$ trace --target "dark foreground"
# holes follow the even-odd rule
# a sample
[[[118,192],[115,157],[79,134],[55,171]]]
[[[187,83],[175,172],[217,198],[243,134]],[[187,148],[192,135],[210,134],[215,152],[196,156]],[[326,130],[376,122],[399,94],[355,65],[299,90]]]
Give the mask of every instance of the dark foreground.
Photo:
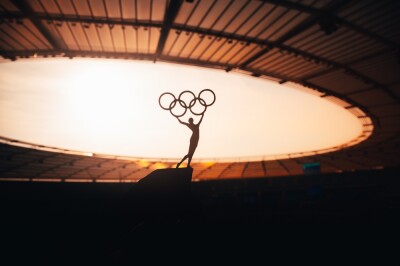
[[[137,184],[55,183],[0,182],[0,240],[1,248],[0,265],[107,265],[138,264],[144,260],[149,263],[155,261],[167,263],[175,262],[210,264],[236,262],[243,265],[256,264],[288,264],[352,264],[399,265],[398,244],[400,240],[400,181],[399,169],[392,169],[324,175],[316,175],[261,179],[209,181],[190,183],[190,169],[181,169],[179,173],[170,168],[164,172],[159,172]]]

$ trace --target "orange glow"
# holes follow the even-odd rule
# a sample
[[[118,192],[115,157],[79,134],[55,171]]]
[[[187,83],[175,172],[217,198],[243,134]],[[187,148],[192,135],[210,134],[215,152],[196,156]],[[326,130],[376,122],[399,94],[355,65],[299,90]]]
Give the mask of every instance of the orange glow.
[[[154,163],[156,164],[152,165],[152,168],[157,169],[166,168],[166,164],[162,163]]]
[[[144,168],[149,166],[150,164],[151,163],[145,160],[140,160],[137,162],[140,167]]]
[[[201,163],[204,167],[208,168],[206,167],[210,167],[214,165],[216,163],[212,162],[203,162]]]
[[[358,108],[346,109],[347,103],[330,96],[323,99],[320,93],[289,82],[282,84],[233,72],[171,64],[136,61],[55,58],[22,60],[0,64],[0,137],[21,141],[13,144],[23,146],[23,142],[34,143],[33,148],[69,152],[76,151],[87,156],[102,156],[99,154],[139,159],[140,167],[147,167],[154,161],[178,161],[187,151],[191,132],[183,126],[167,111],[161,109],[158,104],[158,96],[168,91],[176,95],[185,90],[191,90],[197,95],[202,89],[209,88],[215,92],[217,97],[215,104],[207,109],[200,130],[200,143],[194,155],[194,162],[202,162],[206,168],[217,161],[240,161],[269,160],[329,152],[359,143],[369,137],[373,129],[370,119]]]

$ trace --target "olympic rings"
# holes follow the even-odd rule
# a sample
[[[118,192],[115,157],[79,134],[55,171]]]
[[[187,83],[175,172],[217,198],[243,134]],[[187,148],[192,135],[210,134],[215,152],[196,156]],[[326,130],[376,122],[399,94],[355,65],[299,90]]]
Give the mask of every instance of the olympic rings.
[[[165,110],[169,110],[171,114],[177,118],[181,117],[185,115],[188,108],[193,115],[202,115],[206,112],[207,108],[215,103],[216,99],[215,93],[209,89],[203,89],[196,98],[194,93],[188,90],[182,91],[176,99],[175,95],[169,92],[166,92],[160,95],[159,100],[159,104],[161,108]],[[201,96],[203,92],[211,92],[213,96],[211,103],[207,103]],[[167,95],[170,99],[169,105],[165,103]],[[199,110],[193,107],[197,106],[197,103],[199,103],[201,109]],[[182,108],[182,111],[173,111],[177,108]],[[189,100],[187,98],[190,96]],[[161,100],[164,99],[164,101]],[[179,105],[176,104],[179,103]]]
[[[176,101],[176,100],[175,96],[171,93],[170,92],[166,92],[162,94],[161,95],[159,98],[159,104],[161,108],[165,110],[169,110],[171,108],[171,104],[169,107],[164,107],[161,102],[161,98],[165,95],[171,95],[173,97],[173,101],[171,103],[174,101]]]
[[[209,89],[204,89],[199,93],[198,98],[201,98],[201,94],[206,91],[208,91],[212,93],[213,95],[213,100],[210,104],[206,104],[207,107],[213,105],[216,99],[215,93],[211,90]]]
[[[169,109],[170,113],[174,116],[178,118],[178,117],[182,117],[187,111],[187,107],[185,102],[179,99],[174,99],[170,104]],[[182,108],[183,106],[183,113],[179,114],[175,114],[174,115],[173,110],[176,105],[176,104],[177,100]]]

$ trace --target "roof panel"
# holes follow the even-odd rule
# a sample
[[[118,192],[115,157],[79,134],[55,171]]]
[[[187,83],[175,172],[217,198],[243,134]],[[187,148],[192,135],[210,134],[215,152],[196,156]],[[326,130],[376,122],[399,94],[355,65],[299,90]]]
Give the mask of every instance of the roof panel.
[[[391,117],[382,117],[380,120],[381,124],[385,129],[386,130],[385,132],[391,133],[390,137],[388,138],[393,139],[397,139],[397,146],[399,143],[399,139],[398,137],[400,129],[400,123],[398,123],[399,119],[399,117],[398,116],[395,116]],[[390,150],[392,150],[394,152],[392,153],[396,152],[396,154],[400,154],[399,153],[398,149],[394,151],[392,149],[394,148],[393,147],[387,146],[387,150],[390,154]],[[394,164],[396,161],[396,157],[393,156],[396,156],[392,154],[393,157],[390,158],[395,160],[393,162]]]
[[[152,1],[137,0],[137,19],[140,20],[150,20],[151,12],[150,6],[151,2]]]
[[[283,54],[279,53],[279,50],[275,48],[273,48],[262,56],[252,62],[251,62],[250,66],[254,68],[273,62],[277,60],[281,57],[281,55]]]
[[[75,36],[73,34],[70,30],[70,27],[68,23],[61,23],[56,25],[58,32],[60,32],[64,41],[68,48],[69,49],[74,50],[78,50],[80,49],[75,40]]]
[[[219,19],[212,28],[214,30],[221,31],[230,26],[236,27],[240,25],[238,19],[235,19],[239,13],[241,13],[243,9],[247,6],[249,2],[245,1],[241,0],[243,1],[235,1],[235,3],[229,6],[221,16]]]
[[[197,59],[199,58],[206,49],[208,49],[209,45],[212,43],[214,38],[210,36],[205,36],[200,39],[200,37],[198,36],[197,35],[196,39],[199,39],[200,42],[196,44],[196,46],[192,53],[191,52],[190,58]]]
[[[12,51],[16,51],[16,50],[15,46],[9,43],[8,40],[4,39],[1,36],[0,39],[0,49],[6,52]],[[8,60],[9,59],[5,59],[1,58],[0,63],[7,62]],[[0,31],[1,33],[1,29]]]
[[[376,1],[372,0],[366,0],[362,1],[350,1],[349,4],[345,5],[347,6],[341,10],[340,10],[336,13],[341,17],[348,19],[350,19],[349,15],[350,16],[352,16],[355,14],[360,14],[363,12],[368,12],[370,6],[374,4]]]
[[[45,38],[36,28],[29,19],[23,19],[20,24],[16,23],[18,24],[16,25],[19,29],[21,33],[33,43],[34,43],[37,48],[40,49],[46,49],[51,47],[51,46]]]
[[[365,106],[371,106],[380,104],[384,104],[393,103],[394,99],[389,96],[388,94],[381,90],[377,89],[373,90],[364,91],[356,94],[350,94],[352,95],[348,96],[357,102]]]
[[[204,51],[199,58],[199,59],[204,60],[209,60],[221,47],[221,45],[223,41],[222,39],[218,40],[213,40],[208,47]]]
[[[261,162],[250,162],[244,170],[243,173],[243,177],[261,177],[265,175],[265,173]]]
[[[141,27],[137,30],[138,36],[138,53],[149,53],[149,46],[150,40],[149,29],[146,29]]]
[[[95,51],[103,51],[102,42],[101,44],[101,39],[99,39],[99,34],[97,33],[98,29],[95,25],[85,24],[83,25],[83,29],[87,36],[90,44],[90,47]]]
[[[218,21],[221,14],[228,5],[229,4],[229,0],[214,1],[215,2],[209,1],[203,1],[205,0],[201,1],[198,7],[195,11],[195,12],[189,20],[187,24],[187,25],[196,26],[207,29],[212,27],[212,25]]]
[[[136,12],[135,1],[127,0],[121,0],[121,12],[122,18],[127,20],[136,18]]]
[[[56,14],[60,14],[60,11],[57,5],[54,0],[39,0],[39,5],[43,8],[45,13]]]
[[[81,50],[91,50],[91,48],[89,44],[87,36],[86,37],[85,32],[81,24],[75,24],[69,23],[71,28],[73,31],[74,36],[78,46]]]
[[[234,163],[236,164],[231,164],[227,165],[225,169],[220,173],[220,178],[238,178],[242,176],[242,174],[245,164],[243,163]]]
[[[323,35],[323,33],[318,25],[312,25],[312,26],[308,28],[284,42],[285,45],[288,45],[295,48],[304,48],[305,45],[313,44],[320,39]]]
[[[261,1],[253,1],[255,0],[247,2],[246,1],[247,5],[243,5],[243,9],[239,15],[235,17],[235,18],[231,23],[227,23],[226,27],[224,31],[226,32],[233,33],[238,31],[245,27],[245,26],[258,11],[259,9],[263,4]]]
[[[193,4],[193,8],[190,13],[188,11],[186,19],[182,23],[188,25],[192,26],[199,27],[206,18],[211,10],[214,8],[217,3],[217,1],[206,1],[202,0],[204,1],[198,1],[195,6]]]
[[[289,12],[289,10],[285,8],[277,6],[274,6],[268,10],[266,14],[264,14],[263,19],[258,23],[253,26],[255,26],[247,35],[247,36],[257,38],[264,33],[269,30],[270,27],[274,25],[277,21],[281,19],[283,15],[287,12]]]
[[[394,92],[397,97],[400,97],[400,84],[395,84],[397,85],[391,85],[389,86],[392,92]]]
[[[316,72],[317,71],[323,71],[328,69],[328,67],[322,65],[314,64],[309,62],[305,62],[305,64],[300,64],[296,66],[296,67],[292,69],[280,70],[280,72],[282,72],[291,77],[294,77],[300,79],[303,77]]]
[[[34,12],[43,13],[45,12],[44,8],[40,1],[41,0],[31,0],[29,4],[31,8],[32,8]]]
[[[58,5],[60,9],[62,14],[72,15],[76,15],[76,13],[73,5],[71,1],[69,0],[55,0]]]
[[[95,17],[106,17],[106,12],[105,7],[103,3],[103,1],[93,0],[87,0],[88,2],[89,10],[91,11],[91,15],[92,15]]]
[[[100,36],[103,47],[105,51],[114,51],[115,47],[114,46],[115,40],[112,35],[112,29],[106,25],[105,25],[101,27],[98,27],[99,36]]]
[[[106,0],[105,3],[105,8],[107,16],[111,18],[121,18],[121,10],[122,3],[120,6],[120,1],[116,0]]]
[[[400,65],[396,58],[394,57],[392,53],[388,53],[383,55],[366,60],[351,66],[352,68],[377,81],[382,83],[387,84],[400,81],[400,75],[399,77],[400,69]],[[385,69],[385,72],[380,70]]]
[[[113,44],[114,42],[115,51],[118,52],[125,52],[125,35],[121,25],[116,25],[111,31],[112,37],[114,41]]]
[[[239,51],[230,58],[226,63],[237,65],[239,65],[244,62],[249,58],[251,57],[261,50],[261,49],[258,45],[252,44],[246,45],[248,44],[244,44]]]
[[[178,33],[170,32],[170,33],[167,40],[166,45],[164,49],[164,54],[172,56],[177,56],[185,46],[185,45],[189,40],[192,33]]]
[[[247,35],[254,28],[258,26],[266,15],[273,7],[273,5],[264,3],[260,3],[262,4],[256,9],[256,13],[252,14],[250,15],[252,15],[247,21],[237,32],[237,34],[242,35]]]
[[[312,83],[324,87],[342,94],[348,94],[346,93],[357,91],[364,88],[368,86],[359,80],[347,75],[342,71],[335,71],[323,75],[318,77],[313,78],[309,80]]]
[[[160,36],[160,29],[158,28],[153,28],[155,27],[149,29],[150,38],[149,49],[150,54],[151,53],[155,53],[156,51]]]
[[[395,104],[391,105],[386,105],[374,107],[369,108],[369,110],[377,116],[392,116],[394,115],[399,116],[399,120],[400,118],[400,104]]]
[[[79,16],[92,16],[92,14],[89,7],[88,3],[90,2],[86,1],[71,1],[72,4],[75,9],[76,7],[77,12]]]
[[[205,4],[200,0],[194,0],[193,3],[192,3],[188,1],[183,1],[181,6],[176,17],[174,21],[175,24],[186,24],[186,21],[191,18],[190,17],[192,13],[197,7],[197,5],[201,4]],[[206,2],[210,2],[212,1],[208,1]]]
[[[2,0],[1,4],[0,5],[0,10],[15,12],[19,11],[19,9],[9,0]]]
[[[382,45],[377,43],[374,43],[369,45],[363,44],[365,45],[360,45],[358,50],[353,51],[349,50],[345,51],[342,51],[336,55],[335,60],[340,63],[345,64],[345,65],[352,62],[357,61],[364,58],[368,55],[376,53],[376,51],[385,51],[381,49],[385,49]]]
[[[308,67],[311,65],[316,66],[301,58],[290,56],[284,56],[280,55],[275,61],[275,63],[271,68],[275,70],[279,70],[280,72],[291,73],[291,72],[300,68]]]
[[[179,31],[177,31],[171,30],[168,35],[167,38],[164,48],[163,53],[164,55],[168,55],[172,49],[174,45],[177,41],[180,36],[179,36],[181,32]]]
[[[350,61],[356,60],[376,51],[381,51],[386,48],[382,45],[372,41],[365,40],[359,39],[361,40],[354,41],[352,45],[346,44],[336,50],[331,49],[325,49],[314,53],[324,58],[341,63],[352,62]]]
[[[288,13],[292,15],[290,18],[287,18],[280,20],[280,26],[276,25],[275,27],[271,28],[271,30],[275,30],[268,36],[268,39],[272,41],[277,40],[281,37],[283,36],[291,30],[297,25],[302,22],[310,16],[307,14],[296,12],[290,12]]]
[[[220,62],[221,57],[232,51],[232,46],[233,48],[234,43],[229,43],[228,40],[221,40],[220,43],[220,45],[216,51],[212,54],[208,60],[214,61],[216,62]]]
[[[131,27],[125,27],[125,38],[126,42],[127,50],[129,53],[136,53],[139,51],[137,50],[138,44],[138,35],[137,30]]]
[[[155,0],[153,1],[152,10],[152,20],[155,21],[163,21],[165,14],[166,8],[166,4],[167,0]]]
[[[32,50],[36,47],[35,46],[32,41],[28,39],[18,30],[16,26],[11,23],[2,23],[4,24],[0,24],[1,39],[3,40],[3,44],[14,46],[14,44],[16,49],[25,50]]]
[[[244,45],[244,43],[241,43],[237,41],[231,43],[229,49],[216,60],[222,63],[228,63],[228,61],[230,61],[232,57],[236,55],[243,49]]]
[[[189,57],[192,52],[196,49],[198,44],[201,40],[201,39],[198,34],[192,34],[187,40],[182,48],[179,53],[178,56],[183,57]]]

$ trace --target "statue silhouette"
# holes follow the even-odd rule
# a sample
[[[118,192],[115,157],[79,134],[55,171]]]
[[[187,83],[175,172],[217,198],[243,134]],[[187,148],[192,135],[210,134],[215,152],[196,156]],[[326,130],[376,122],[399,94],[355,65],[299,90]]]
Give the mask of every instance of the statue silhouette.
[[[203,119],[204,115],[204,113],[203,113],[199,122],[196,124],[193,123],[193,118],[189,118],[189,123],[182,122],[177,116],[177,118],[180,123],[187,126],[188,128],[192,130],[192,135],[190,139],[189,151],[188,152],[177,165],[176,168],[180,168],[179,167],[182,163],[184,161],[188,158],[188,163],[187,167],[190,167],[190,164],[194,153],[197,147],[199,140],[199,127]]]
[[[186,90],[180,93],[178,97],[175,97],[175,95],[169,92],[162,93],[159,98],[159,104],[162,109],[167,110],[182,124],[187,126],[192,131],[192,135],[190,139],[190,144],[188,152],[177,165],[176,168],[177,168],[188,158],[188,163],[187,167],[191,169],[190,164],[192,160],[193,155],[197,147],[199,139],[199,127],[203,119],[204,114],[209,106],[213,105],[216,99],[215,93],[209,89],[204,89],[198,94],[197,98],[193,92]],[[198,123],[194,125],[192,116],[189,118],[188,123],[181,121],[179,118],[184,116],[188,110],[194,115],[201,117]],[[207,96],[205,100],[201,97],[203,93],[211,94],[211,98]],[[191,99],[188,100],[188,96],[187,95],[191,95]],[[184,98],[183,95],[186,95]]]

